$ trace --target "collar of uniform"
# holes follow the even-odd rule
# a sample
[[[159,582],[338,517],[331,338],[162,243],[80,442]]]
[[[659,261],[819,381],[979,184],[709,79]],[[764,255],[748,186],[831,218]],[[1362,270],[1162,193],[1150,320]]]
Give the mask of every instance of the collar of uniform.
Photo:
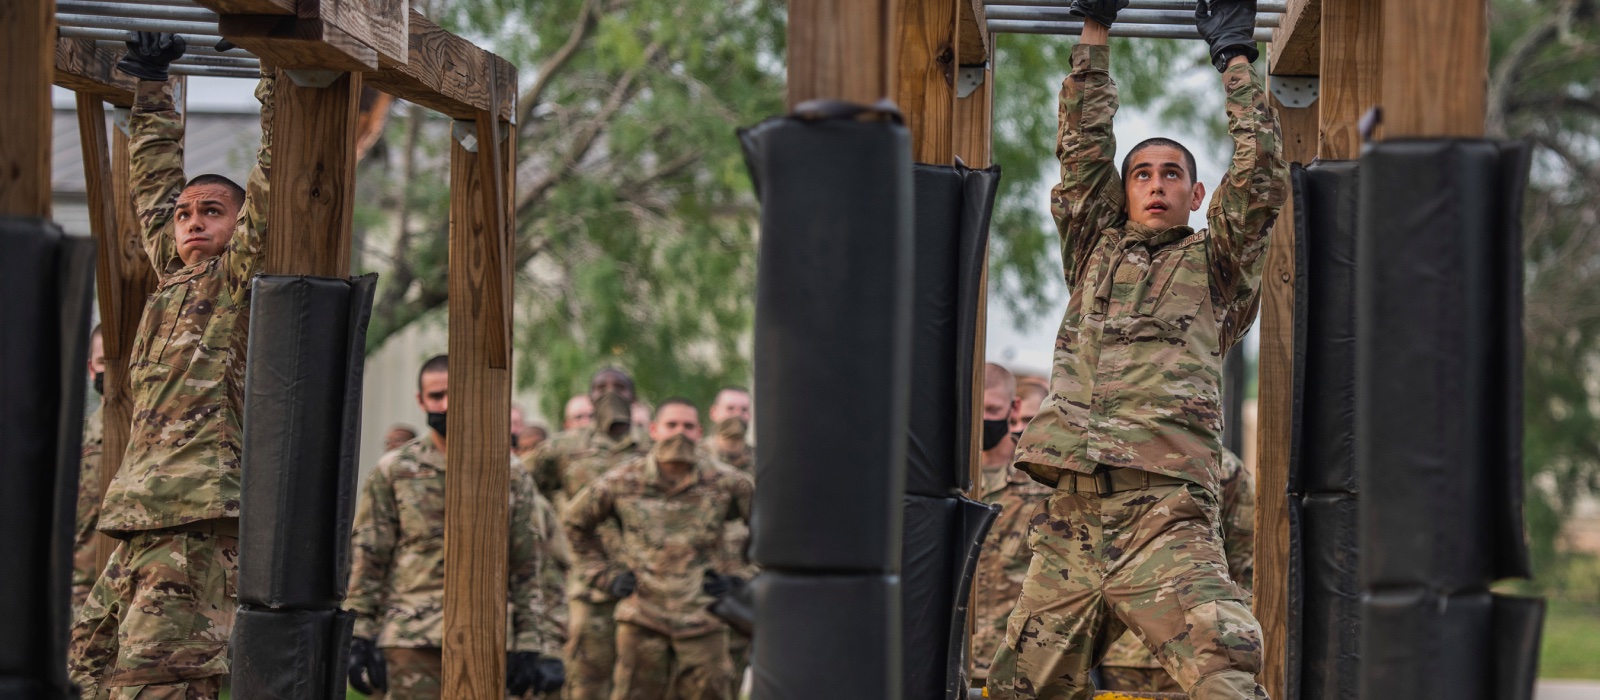
[[[165,274],[159,281],[159,287],[164,288],[183,283],[200,276],[219,260],[221,256],[213,256],[189,265],[182,266]],[[182,262],[178,258],[174,257],[173,259]]]
[[[597,427],[592,426],[587,429],[589,433],[589,443],[593,446],[615,452],[630,448],[637,444],[638,437],[631,428],[621,439],[614,439],[608,434]]]
[[[1192,234],[1193,230],[1185,225],[1176,226],[1163,230],[1158,230],[1130,221],[1124,223],[1121,238],[1117,241],[1108,269],[1095,289],[1093,310],[1097,313],[1104,313],[1108,310],[1111,293],[1118,269],[1126,257],[1127,251],[1137,245],[1144,245],[1149,251]]]
[[[646,457],[645,471],[648,483],[660,486],[665,494],[671,496],[682,492],[698,481],[704,466],[704,459],[699,457],[693,462],[689,474],[676,484],[669,484],[665,482],[657,458],[652,454]]]
[[[418,463],[431,467],[441,472],[445,470],[447,459],[445,453],[439,450],[433,439],[431,430],[425,430],[424,434],[412,440],[399,449],[411,451]]]

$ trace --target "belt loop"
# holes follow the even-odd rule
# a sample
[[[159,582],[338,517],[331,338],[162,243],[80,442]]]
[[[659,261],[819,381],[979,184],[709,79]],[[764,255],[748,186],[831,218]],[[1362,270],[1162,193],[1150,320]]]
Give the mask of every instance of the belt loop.
[[[1106,497],[1114,494],[1114,483],[1110,471],[1096,471],[1093,476],[1097,490],[1097,495],[1101,497]]]

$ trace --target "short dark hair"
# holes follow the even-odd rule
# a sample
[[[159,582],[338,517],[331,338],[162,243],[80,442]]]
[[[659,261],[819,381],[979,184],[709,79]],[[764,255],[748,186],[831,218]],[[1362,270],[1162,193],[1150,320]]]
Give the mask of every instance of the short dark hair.
[[[430,358],[423,363],[418,373],[418,391],[420,392],[422,388],[421,383],[423,374],[433,372],[448,372],[448,363],[447,354],[439,354]]]
[[[695,411],[698,419],[699,409],[698,405],[689,399],[684,397],[671,397],[664,400],[657,406],[652,414],[652,420],[656,419],[665,408],[672,405],[681,405],[689,407]]]
[[[1174,140],[1163,137],[1152,137],[1140,142],[1131,149],[1122,161],[1121,175],[1125,182],[1128,177],[1134,156],[1144,149],[1155,146],[1164,146],[1178,149],[1183,153],[1191,180],[1191,184],[1198,182],[1196,159],[1190,150],[1182,144]]]
[[[633,378],[627,371],[618,366],[613,365],[609,365],[596,370],[591,376],[589,386],[592,387],[599,378],[608,374],[613,374],[618,376],[624,380],[629,388],[637,395],[637,387]]]
[[[230,178],[215,173],[207,173],[193,177],[183,186],[185,190],[198,185],[222,185],[232,194],[235,204],[242,207],[246,198],[246,190]]]

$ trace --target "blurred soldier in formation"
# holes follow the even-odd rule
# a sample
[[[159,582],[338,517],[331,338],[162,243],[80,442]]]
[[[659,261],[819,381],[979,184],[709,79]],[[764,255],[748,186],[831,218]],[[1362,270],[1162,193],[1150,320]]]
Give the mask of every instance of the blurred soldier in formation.
[[[592,426],[594,417],[594,407],[588,394],[576,394],[569,399],[564,407],[562,431],[571,431]]]
[[[105,363],[101,325],[96,325],[91,334],[88,368],[91,383],[102,402],[86,417],[84,426],[74,535],[73,568],[71,578],[71,611],[75,619],[99,573],[94,561],[93,541],[101,503],[99,488],[99,469],[102,454]]]
[[[752,472],[754,467],[754,449],[747,440],[751,419],[751,394],[744,387],[730,386],[719,390],[707,413],[712,427],[712,438],[708,446],[712,455],[724,463],[746,472]]]
[[[387,453],[399,448],[402,445],[416,438],[417,434],[415,429],[407,425],[401,424],[395,424],[389,428],[384,437],[384,452]]]

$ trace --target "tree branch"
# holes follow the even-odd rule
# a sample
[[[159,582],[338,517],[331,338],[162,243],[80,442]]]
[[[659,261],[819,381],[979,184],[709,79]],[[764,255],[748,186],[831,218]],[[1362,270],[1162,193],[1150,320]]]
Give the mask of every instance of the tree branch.
[[[543,94],[550,84],[553,77],[561,71],[577,53],[583,41],[596,24],[595,6],[596,0],[584,0],[573,29],[565,43],[551,56],[538,67],[535,82],[519,99],[520,106],[518,124],[523,124],[529,121],[535,108],[541,103]]]

